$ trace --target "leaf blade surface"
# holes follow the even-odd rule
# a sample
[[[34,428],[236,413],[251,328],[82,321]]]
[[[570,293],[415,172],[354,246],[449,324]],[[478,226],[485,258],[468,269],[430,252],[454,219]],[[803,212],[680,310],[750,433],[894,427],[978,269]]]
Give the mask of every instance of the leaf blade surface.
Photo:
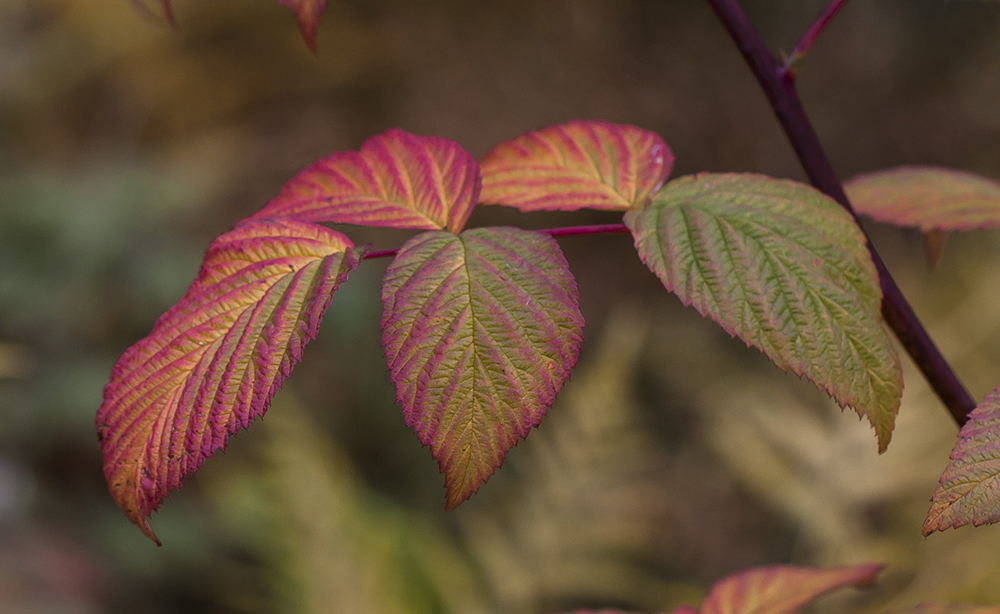
[[[471,496],[500,465],[508,450],[539,423],[577,361],[584,320],[579,310],[576,285],[557,243],[546,235],[513,228],[479,228],[457,236],[442,232],[426,232],[405,243],[388,269],[383,286],[383,346],[407,425],[413,428],[423,444],[429,446],[446,478],[449,510]]]
[[[782,566],[754,569],[730,576],[714,584],[699,610],[700,614],[793,614],[818,597],[832,590],[852,585],[870,585],[881,568],[880,564],[829,568],[825,569]]]
[[[198,276],[180,302],[160,318],[149,335],[128,349],[115,365],[95,420],[103,451],[105,475],[116,502],[147,536],[158,542],[146,518],[209,456],[225,446],[229,437],[264,413],[274,393],[299,359],[306,343],[315,335],[335,290],[359,261],[350,241],[340,233],[312,224],[290,220],[250,220],[217,238],[208,249]]]
[[[949,462],[932,497],[932,503],[922,529],[925,538],[933,532],[970,524],[977,526],[996,523],[1000,518],[1000,388],[986,396],[982,402],[969,414],[969,419],[959,432],[957,441],[951,453]]]
[[[846,182],[844,187],[856,211],[877,221],[918,228],[925,233],[935,230],[943,231],[1000,228],[1000,183],[966,171],[926,166],[904,166],[857,176]]]
[[[444,138],[417,136],[398,129],[393,129],[365,141],[359,152],[336,152],[314,163],[295,176],[272,201],[253,217],[258,218],[289,217],[310,222],[325,222],[431,230],[445,229],[456,234],[463,227],[479,197],[481,183],[478,164],[458,143]]]
[[[864,236],[849,215],[830,199],[804,184],[749,174],[704,174],[672,180],[644,206],[625,214],[625,222],[633,234],[640,257],[668,289],[729,332],[759,349],[782,369],[806,377],[843,406],[851,406],[874,426],[881,451],[888,445],[902,391],[900,361],[881,321],[878,277],[865,246]]]
[[[496,145],[481,161],[483,180],[482,203],[517,207],[523,211],[592,209],[611,210],[626,210],[641,203],[665,181],[673,166],[673,154],[659,135],[633,126],[613,124],[601,121],[575,121],[523,134],[512,140]]]

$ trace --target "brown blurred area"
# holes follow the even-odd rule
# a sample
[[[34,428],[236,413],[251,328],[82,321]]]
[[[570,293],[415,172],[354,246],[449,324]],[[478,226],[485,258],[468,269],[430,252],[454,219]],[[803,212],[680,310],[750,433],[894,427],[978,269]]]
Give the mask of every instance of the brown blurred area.
[[[203,467],[151,520],[165,546],[156,549],[116,508],[104,483],[93,421],[112,363],[184,293],[210,240],[262,206],[300,168],[331,151],[357,148],[365,138],[392,127],[456,139],[475,155],[526,130],[577,118],[634,124],[661,133],[676,154],[675,176],[701,171],[750,171],[802,180],[804,176],[750,73],[704,0],[331,0],[318,31],[318,55],[309,52],[289,11],[273,0],[174,0],[177,29],[123,0],[0,0],[0,613],[534,613],[586,606],[661,611],[698,600],[712,580],[750,565],[888,562],[879,588],[822,602],[818,611],[880,611],[932,598],[1000,604],[1000,528],[964,529],[921,539],[920,524],[957,430],[906,360],[906,394],[893,444],[879,457],[871,430],[805,383],[787,376],[670,296],[640,263],[626,236],[570,237],[560,241],[579,283],[587,335],[579,367],[551,413],[472,500],[447,515],[438,467],[403,423],[381,354],[379,289],[385,261],[366,261],[339,291],[318,336],[266,416]],[[800,67],[800,94],[841,176],[907,163],[950,165],[1000,179],[1000,3],[971,0],[854,0],[839,14]],[[936,270],[926,268],[919,235],[872,225],[870,230],[894,274],[977,399],[1000,384],[1000,253],[996,232],[951,236]],[[743,5],[774,51],[788,50],[827,3],[823,0],[744,0]],[[616,221],[613,213],[520,214],[501,208],[479,208],[470,225],[514,224],[529,228]],[[345,234],[381,249],[401,245],[407,232],[349,227]]]

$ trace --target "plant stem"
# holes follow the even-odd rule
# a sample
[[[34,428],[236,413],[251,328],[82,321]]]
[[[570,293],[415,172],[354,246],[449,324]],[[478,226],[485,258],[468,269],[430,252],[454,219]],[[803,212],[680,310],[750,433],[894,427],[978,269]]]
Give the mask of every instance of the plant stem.
[[[536,230],[536,232],[554,237],[584,235],[603,234],[621,234],[630,232],[624,224],[619,223],[616,224],[591,225],[560,227]],[[364,255],[362,259],[370,259],[388,257],[394,257],[398,252],[398,248],[370,252]]]
[[[592,225],[584,226],[562,227],[539,230],[535,231],[553,237],[598,234],[609,234],[628,233],[629,231],[625,224],[617,224]]]
[[[387,257],[394,257],[398,252],[398,248],[385,250],[375,251],[365,253],[361,260],[380,258]]]
[[[736,0],[708,0],[725,26],[759,82],[809,179],[814,186],[841,204],[854,218],[858,219],[829,160],[826,155],[797,95],[791,76],[775,59],[752,26]],[[964,424],[976,403],[933,342],[901,292],[866,233],[867,246],[879,275],[883,297],[881,314],[958,424]]]
[[[832,0],[825,10],[815,22],[809,27],[786,60],[782,67],[782,71],[793,75],[795,68],[812,46],[834,16],[849,0]]]

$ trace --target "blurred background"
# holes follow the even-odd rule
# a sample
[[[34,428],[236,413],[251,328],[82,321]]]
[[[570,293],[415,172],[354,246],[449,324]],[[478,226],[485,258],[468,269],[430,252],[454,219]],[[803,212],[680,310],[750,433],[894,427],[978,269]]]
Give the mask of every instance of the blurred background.
[[[921,539],[920,526],[958,430],[905,357],[906,392],[893,443],[881,457],[870,427],[678,303],[639,262],[628,236],[570,237],[560,241],[579,283],[586,336],[579,367],[550,414],[471,501],[447,514],[438,466],[403,423],[379,347],[380,285],[387,261],[366,261],[337,293],[321,332],[267,414],[210,461],[151,520],[165,546],[157,548],[126,519],[106,491],[93,419],[112,365],[184,293],[210,240],[265,204],[297,170],[332,151],[357,148],[365,138],[393,127],[455,139],[476,156],[520,132],[576,118],[631,123],[662,134],[676,154],[675,176],[700,171],[752,171],[801,180],[804,176],[756,84],[703,0],[331,0],[318,32],[318,55],[310,54],[289,11],[273,0],[175,0],[176,30],[125,0],[0,0],[0,613],[526,613],[610,605],[651,613],[698,601],[712,581],[749,565],[887,562],[877,589],[826,598],[816,611],[881,612],[934,598],[1000,604],[1000,528],[962,529]],[[1000,178],[1000,4],[970,0],[855,0],[841,12],[803,63],[799,81],[803,100],[841,177],[900,164],[940,164]],[[937,268],[927,267],[918,234],[871,225],[876,245],[933,334],[977,399],[1000,384],[1000,239],[995,232],[951,236]],[[789,51],[826,0],[744,0],[743,5],[774,51]],[[521,214],[497,207],[476,210],[469,225],[515,224],[530,228],[615,221],[615,214]],[[349,227],[354,242],[395,248],[411,233]]]

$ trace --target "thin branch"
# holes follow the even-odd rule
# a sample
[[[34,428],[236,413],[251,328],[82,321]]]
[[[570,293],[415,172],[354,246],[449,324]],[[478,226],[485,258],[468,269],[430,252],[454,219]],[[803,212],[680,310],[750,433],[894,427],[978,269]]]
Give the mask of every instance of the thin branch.
[[[782,68],[783,73],[794,74],[795,69],[837,12],[846,4],[848,0],[832,0],[825,10],[815,22],[810,26],[796,45],[792,52],[787,58]]]
[[[398,248],[393,249],[383,250],[369,252],[363,255],[362,260],[381,258],[388,257],[393,257],[399,252]]]
[[[826,155],[799,99],[790,76],[776,60],[749,22],[736,0],[708,0],[725,26],[759,82],[809,179],[815,187],[834,199],[858,219],[829,160]],[[964,424],[976,403],[933,342],[901,292],[866,233],[867,246],[878,272],[883,295],[882,308],[883,317],[951,414],[960,425]]]
[[[565,227],[537,230],[537,232],[554,237],[599,234],[613,234],[628,233],[629,231],[625,224],[612,224],[581,226]]]

